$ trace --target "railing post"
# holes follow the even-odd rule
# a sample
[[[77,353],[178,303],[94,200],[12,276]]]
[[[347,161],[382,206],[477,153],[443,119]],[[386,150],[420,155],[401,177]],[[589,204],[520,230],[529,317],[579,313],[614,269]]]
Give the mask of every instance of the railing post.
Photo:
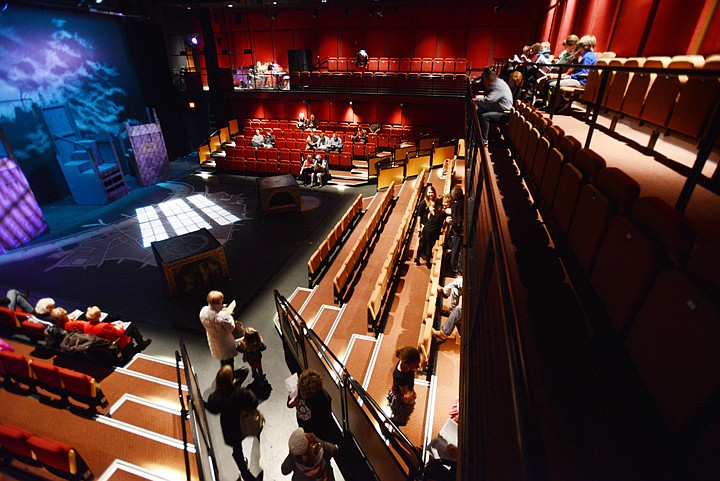
[[[702,171],[720,132],[720,108],[716,108],[710,126],[706,134],[702,139],[697,157],[691,171],[686,180],[675,206],[678,211],[684,212],[690,200],[695,187],[702,174]],[[717,177],[717,171],[713,177],[714,181]]]
[[[585,148],[589,148],[599,114],[601,106],[608,80],[609,74],[608,70],[603,69],[601,72],[601,79],[597,97],[595,104],[593,108],[593,113],[585,143]]]

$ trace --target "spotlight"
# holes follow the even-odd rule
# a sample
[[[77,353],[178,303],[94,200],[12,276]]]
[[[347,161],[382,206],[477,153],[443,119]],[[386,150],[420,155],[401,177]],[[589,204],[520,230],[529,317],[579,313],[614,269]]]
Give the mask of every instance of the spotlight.
[[[187,42],[190,47],[194,47],[199,45],[199,36],[196,34],[189,34],[187,38]]]
[[[194,109],[196,106],[195,102],[190,102],[189,101],[188,106],[190,109]]]
[[[349,101],[349,105],[352,106],[353,105],[353,101]]]
[[[95,0],[96,5],[97,4],[101,4],[103,0]]]
[[[230,3],[226,6],[229,8],[233,8],[234,6],[234,4]]]

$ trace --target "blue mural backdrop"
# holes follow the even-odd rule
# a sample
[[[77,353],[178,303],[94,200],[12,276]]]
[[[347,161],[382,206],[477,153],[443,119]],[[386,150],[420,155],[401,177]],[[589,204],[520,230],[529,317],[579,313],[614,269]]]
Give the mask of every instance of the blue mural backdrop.
[[[100,133],[120,133],[125,121],[145,119],[142,95],[134,68],[129,56],[121,21],[113,17],[16,7],[12,6],[0,15],[0,121],[21,167],[41,205],[67,196],[68,192],[49,142],[32,108],[34,103],[39,106],[62,103],[69,105],[77,125],[85,138],[93,138]]]

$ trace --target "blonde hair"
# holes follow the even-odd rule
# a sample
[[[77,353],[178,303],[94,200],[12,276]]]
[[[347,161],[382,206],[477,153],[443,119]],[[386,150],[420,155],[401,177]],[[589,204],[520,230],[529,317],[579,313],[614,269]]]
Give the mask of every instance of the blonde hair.
[[[41,298],[37,303],[35,307],[35,312],[38,314],[48,314],[55,307],[55,303],[54,299],[50,298]]]
[[[219,291],[214,290],[209,292],[207,296],[207,300],[208,304],[222,304],[224,297],[223,293]]]
[[[511,86],[513,85],[518,87],[522,87],[524,81],[522,73],[518,71],[513,71],[510,76],[510,82],[509,82]]]
[[[96,322],[100,320],[101,312],[100,308],[97,306],[92,306],[87,309],[86,314],[86,319],[91,322]]]
[[[59,324],[64,323],[67,317],[67,312],[64,308],[60,307],[52,309],[50,316],[54,323]]]

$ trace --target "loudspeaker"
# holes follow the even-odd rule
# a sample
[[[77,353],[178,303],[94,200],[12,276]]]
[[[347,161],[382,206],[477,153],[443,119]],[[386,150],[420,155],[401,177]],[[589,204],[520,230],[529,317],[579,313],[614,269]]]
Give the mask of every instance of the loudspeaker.
[[[289,68],[290,72],[299,71],[297,72],[306,71],[310,71],[312,68],[312,55],[310,50],[288,50],[288,58]]]

